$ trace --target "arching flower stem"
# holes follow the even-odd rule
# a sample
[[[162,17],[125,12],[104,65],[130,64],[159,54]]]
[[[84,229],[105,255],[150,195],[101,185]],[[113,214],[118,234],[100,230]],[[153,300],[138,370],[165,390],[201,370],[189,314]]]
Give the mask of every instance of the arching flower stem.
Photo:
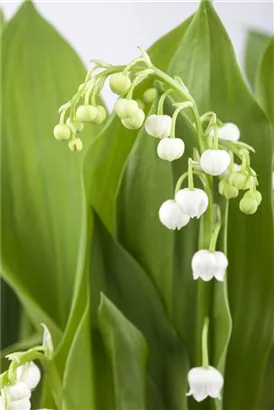
[[[208,333],[209,323],[209,319],[207,316],[204,321],[202,335],[202,366],[207,369],[209,366],[208,347]]]

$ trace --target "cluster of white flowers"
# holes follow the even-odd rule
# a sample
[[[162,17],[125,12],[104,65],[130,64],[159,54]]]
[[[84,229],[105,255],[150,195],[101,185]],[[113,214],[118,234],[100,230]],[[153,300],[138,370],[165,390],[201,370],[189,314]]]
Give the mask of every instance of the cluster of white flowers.
[[[169,229],[173,230],[177,229],[179,230],[189,222],[190,218],[199,218],[206,210],[208,206],[208,197],[205,191],[201,189],[196,188],[190,189],[186,188],[178,191],[175,196],[174,200],[169,199],[162,204],[159,211],[159,217],[161,222]]]
[[[32,391],[36,388],[41,378],[41,373],[39,367],[33,362],[27,362],[17,368],[16,375],[17,377],[15,383],[9,386],[5,389],[1,391],[0,402],[0,409],[5,410],[5,405],[8,410],[31,410],[31,402],[30,400]]]
[[[171,129],[172,119],[169,115],[150,115],[145,122],[145,129],[148,134],[161,140],[158,144],[157,151],[158,156],[162,159],[171,162],[177,159],[181,158],[184,153],[185,145],[182,139],[178,138],[170,138],[171,133]]]

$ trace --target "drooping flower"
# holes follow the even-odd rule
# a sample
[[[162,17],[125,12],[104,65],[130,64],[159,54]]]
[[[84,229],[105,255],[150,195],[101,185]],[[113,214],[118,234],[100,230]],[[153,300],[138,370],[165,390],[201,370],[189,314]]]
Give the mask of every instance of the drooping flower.
[[[198,402],[202,401],[208,397],[221,399],[220,395],[224,382],[223,376],[215,367],[209,366],[208,368],[200,367],[196,367],[191,369],[188,373],[188,381],[190,389],[186,396],[191,396]]]
[[[194,217],[198,218],[205,212],[208,206],[208,197],[206,193],[202,190],[198,188],[191,189],[185,188],[178,191],[175,196],[176,201],[184,213],[193,219]]]
[[[223,174],[223,173],[228,167],[230,163],[230,157],[227,151],[223,150],[208,149],[203,152],[200,159],[200,164],[203,170],[208,174],[215,176]]]
[[[82,105],[78,107],[76,113],[76,120],[77,120],[81,122],[89,122],[93,121],[96,117],[97,113],[97,110],[95,106],[89,105]]]
[[[56,140],[61,141],[68,140],[71,136],[71,130],[69,126],[65,124],[59,124],[54,127],[53,133]]]
[[[158,115],[154,114],[149,116],[146,120],[145,125],[145,129],[148,134],[156,138],[161,138],[159,139],[165,138],[170,136],[172,119],[169,115]]]
[[[38,384],[41,378],[41,373],[39,367],[33,362],[28,362],[18,367],[16,372],[17,378],[17,380],[23,381],[28,387],[31,390],[35,389],[35,388]]]
[[[138,112],[139,108],[138,103],[134,100],[122,98],[120,98],[115,102],[114,107],[114,111],[116,114],[120,119],[124,119],[132,117]]]
[[[170,138],[166,137],[160,140],[157,148],[157,152],[159,157],[164,160],[171,161],[178,159],[183,155],[185,149],[185,145],[183,141],[179,138]]]
[[[26,398],[22,398],[22,399],[15,401],[11,401],[9,404],[9,410],[30,410],[31,408],[31,404],[30,399]]]
[[[169,229],[173,230],[177,229],[179,230],[180,229],[188,223],[190,219],[190,217],[183,213],[183,212],[175,200],[166,200],[161,206],[159,210],[159,218],[162,224],[166,226]]]
[[[129,77],[125,74],[121,73],[115,73],[117,74],[113,74],[110,78],[110,87],[112,91],[116,94],[121,95],[126,93],[129,89],[131,85],[131,81]]]
[[[237,125],[229,122],[230,123],[224,123],[218,130],[218,137],[225,140],[234,141],[238,141],[240,137],[240,131]]]
[[[250,215],[255,213],[257,211],[258,207],[258,203],[256,199],[247,197],[244,196],[241,200],[239,205],[240,209],[243,213],[248,214]]]
[[[209,281],[214,277],[219,281],[224,281],[225,277],[225,273],[228,265],[228,261],[226,255],[222,252],[218,251],[212,252],[204,249],[196,252],[192,259],[192,265],[193,277],[195,280],[199,278],[205,281]]]
[[[31,392],[29,388],[25,382],[21,381],[17,381],[16,383],[8,387],[8,391],[9,397],[11,401],[17,401],[24,398],[28,398],[29,399],[31,395]]]
[[[143,124],[145,118],[145,114],[143,110],[139,108],[138,108],[137,112],[131,117],[122,119],[122,124],[123,124],[125,128],[132,130],[139,129]]]

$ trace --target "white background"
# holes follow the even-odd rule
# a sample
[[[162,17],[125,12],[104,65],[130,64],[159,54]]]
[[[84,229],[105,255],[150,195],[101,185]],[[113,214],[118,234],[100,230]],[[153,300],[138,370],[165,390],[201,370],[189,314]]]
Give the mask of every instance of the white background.
[[[85,2],[53,1],[36,1],[35,4],[44,17],[51,22],[73,47],[78,53],[86,65],[91,58],[99,58],[115,64],[123,64],[137,56],[137,45],[147,48],[157,39],[180,23],[197,9],[198,1],[178,2],[95,2],[89,1]],[[269,34],[273,32],[273,1],[268,1],[215,1],[214,4],[233,42],[239,62],[242,64],[244,44],[247,30],[251,28],[261,30]],[[23,1],[2,1],[1,4],[6,18],[10,18]],[[105,97],[109,103],[113,100],[108,92]]]

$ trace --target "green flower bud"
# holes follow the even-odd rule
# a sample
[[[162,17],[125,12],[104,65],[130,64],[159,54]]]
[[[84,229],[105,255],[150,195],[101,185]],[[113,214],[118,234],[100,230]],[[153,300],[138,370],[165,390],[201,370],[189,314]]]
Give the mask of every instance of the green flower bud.
[[[100,105],[98,105],[97,107],[96,105],[97,113],[97,114],[95,118],[92,122],[96,124],[100,124],[106,119],[107,115],[107,113],[104,107]]]
[[[70,117],[66,120],[66,124],[69,126],[73,133],[76,131],[78,133],[82,132],[84,127],[84,124],[81,122],[77,120],[73,121],[72,121]]]
[[[150,88],[146,90],[143,95],[143,100],[144,98],[145,103],[150,104],[152,104],[155,100],[157,97],[157,90],[154,88]]]
[[[229,183],[235,187],[239,190],[249,189],[249,178],[248,174],[244,173],[239,171],[240,172],[234,172],[230,175],[229,179]]]
[[[78,152],[82,150],[83,146],[82,141],[78,138],[74,138],[69,141],[69,148],[71,151],[75,151]]]
[[[113,93],[120,95],[122,95],[126,93],[129,89],[131,85],[131,81],[129,77],[126,75],[122,73],[115,73],[117,74],[113,74],[110,78],[110,87]]]
[[[258,191],[257,190],[253,192],[251,191],[252,190],[248,191],[244,194],[244,198],[250,198],[256,200],[257,203],[259,206],[262,201],[262,194]]]
[[[230,184],[229,183],[229,182],[225,180],[221,180],[219,183],[219,193],[225,197],[227,199],[231,199],[237,197],[239,192],[238,189]]]
[[[138,109],[137,113],[133,116],[129,118],[123,119],[122,118],[122,122],[125,127],[126,128],[132,130],[139,129],[142,125],[144,121],[145,117],[145,113],[140,109]]]
[[[114,111],[117,115],[119,118],[123,119],[132,117],[138,112],[139,108],[137,103],[135,100],[123,99],[119,99],[115,102],[114,107]]]
[[[145,109],[145,105],[143,101],[138,99],[139,100],[136,100],[137,103],[139,108],[143,110]]]
[[[71,130],[68,125],[63,124],[59,124],[55,126],[53,132],[55,138],[60,141],[64,140],[68,140],[71,136]]]
[[[243,197],[240,202],[240,210],[244,213],[249,214],[253,214],[257,211],[258,205],[257,201],[254,199],[246,197]]]
[[[82,105],[77,108],[76,115],[76,119],[81,122],[91,122],[95,119],[97,114],[97,110],[95,106],[89,105]]]

